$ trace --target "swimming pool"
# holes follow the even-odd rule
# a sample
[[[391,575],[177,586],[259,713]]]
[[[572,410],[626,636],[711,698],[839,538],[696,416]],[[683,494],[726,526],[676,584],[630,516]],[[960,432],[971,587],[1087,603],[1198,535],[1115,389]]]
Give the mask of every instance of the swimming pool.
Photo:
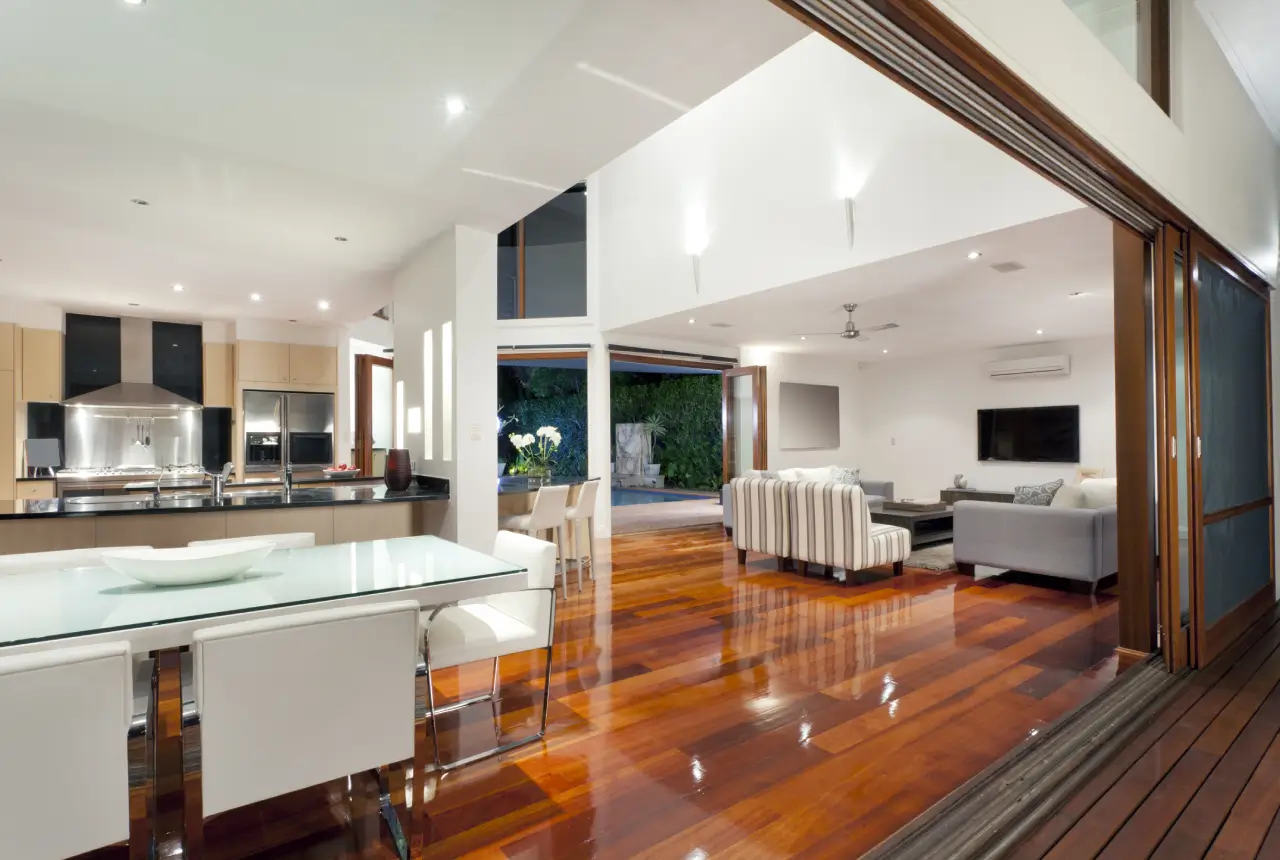
[[[718,498],[712,493],[671,492],[654,489],[629,488],[613,487],[611,491],[611,506],[625,506],[663,502],[704,500]]]

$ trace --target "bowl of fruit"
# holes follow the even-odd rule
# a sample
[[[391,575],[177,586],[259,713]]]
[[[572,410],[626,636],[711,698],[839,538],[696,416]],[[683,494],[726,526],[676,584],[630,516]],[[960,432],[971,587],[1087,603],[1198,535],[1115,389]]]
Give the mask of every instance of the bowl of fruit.
[[[324,469],[323,472],[326,477],[333,478],[346,478],[358,476],[361,469],[344,463],[335,467]]]

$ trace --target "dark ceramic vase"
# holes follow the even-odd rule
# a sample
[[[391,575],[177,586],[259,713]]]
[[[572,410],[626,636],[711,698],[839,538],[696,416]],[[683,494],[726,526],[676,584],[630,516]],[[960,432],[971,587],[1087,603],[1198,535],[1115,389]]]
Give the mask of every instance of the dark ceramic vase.
[[[408,449],[390,449],[387,455],[384,478],[387,488],[393,491],[403,491],[409,487],[413,478],[411,461]]]

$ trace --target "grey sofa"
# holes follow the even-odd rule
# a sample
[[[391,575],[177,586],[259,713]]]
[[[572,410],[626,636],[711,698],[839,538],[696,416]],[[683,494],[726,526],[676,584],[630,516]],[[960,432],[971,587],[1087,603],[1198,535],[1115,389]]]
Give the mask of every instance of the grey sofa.
[[[975,564],[1090,582],[1094,588],[1101,578],[1117,572],[1117,509],[1115,505],[1097,508],[1046,507],[982,501],[959,501],[954,506],[954,556],[960,571],[971,574]]]
[[[869,509],[874,512],[883,510],[883,502],[887,500],[894,500],[894,483],[890,481],[877,481],[862,479],[861,484]],[[724,528],[727,534],[732,535],[733,529],[733,513],[732,498],[729,484],[723,484],[721,494]]]

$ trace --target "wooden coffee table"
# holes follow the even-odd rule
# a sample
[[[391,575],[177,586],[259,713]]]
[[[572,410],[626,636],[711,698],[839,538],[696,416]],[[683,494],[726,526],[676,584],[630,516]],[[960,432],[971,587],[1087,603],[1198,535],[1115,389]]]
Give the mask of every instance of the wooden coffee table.
[[[952,540],[954,535],[953,507],[949,506],[939,511],[920,512],[892,509],[870,512],[871,519],[874,523],[894,525],[906,529],[910,532],[912,549],[928,545]]]

